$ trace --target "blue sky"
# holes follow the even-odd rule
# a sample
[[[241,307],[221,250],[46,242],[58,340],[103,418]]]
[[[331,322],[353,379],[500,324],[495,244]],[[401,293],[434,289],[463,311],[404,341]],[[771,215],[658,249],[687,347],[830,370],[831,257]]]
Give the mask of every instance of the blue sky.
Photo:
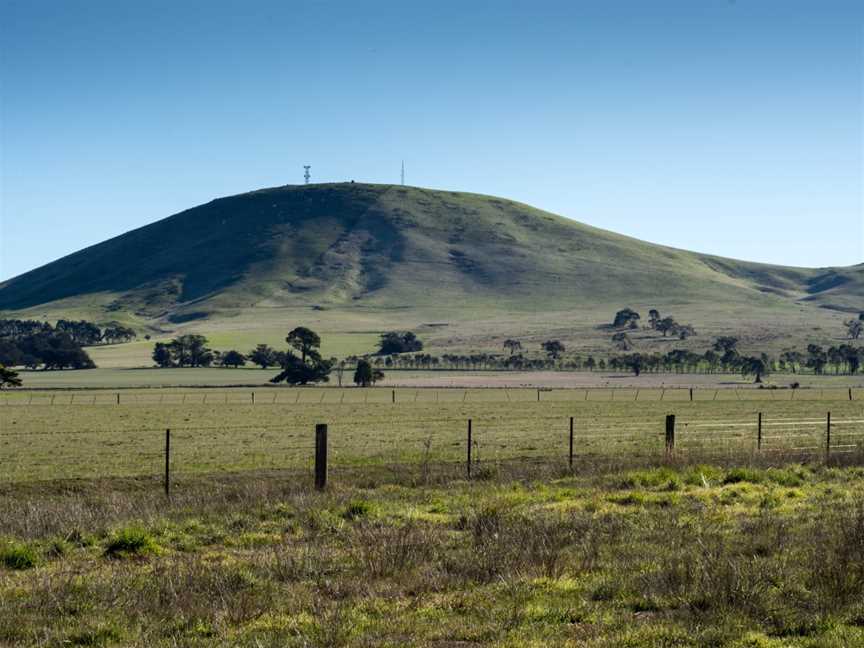
[[[408,184],[505,196],[590,224],[655,242],[738,258],[805,266],[846,265],[864,261],[864,10],[859,2],[778,0],[411,2],[326,2],[0,0],[0,129],[0,279],[11,277],[78,249],[217,197],[268,186],[302,182],[302,164],[311,164],[313,181],[398,182],[400,162],[404,157]]]

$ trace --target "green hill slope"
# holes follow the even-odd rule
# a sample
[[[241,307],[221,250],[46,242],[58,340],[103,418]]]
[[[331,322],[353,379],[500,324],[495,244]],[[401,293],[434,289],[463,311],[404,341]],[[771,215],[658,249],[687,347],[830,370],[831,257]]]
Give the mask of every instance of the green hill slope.
[[[864,266],[816,270],[741,262],[654,245],[571,221],[512,201],[486,196],[399,186],[345,183],[271,188],[215,200],[80,251],[0,284],[0,308],[5,314],[87,316],[97,320],[122,319],[167,330],[183,322],[206,322],[212,328],[231,326],[252,330],[270,320],[272,312],[331,311],[330,320],[340,313],[368,314],[371,327],[432,318],[473,319],[514,317],[630,305],[689,309],[707,319],[735,313],[820,312],[819,306],[851,311],[864,306]]]

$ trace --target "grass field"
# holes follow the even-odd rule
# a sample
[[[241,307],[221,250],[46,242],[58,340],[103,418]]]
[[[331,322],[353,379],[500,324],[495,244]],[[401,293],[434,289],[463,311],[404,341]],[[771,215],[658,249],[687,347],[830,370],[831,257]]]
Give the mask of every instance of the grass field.
[[[314,425],[329,424],[332,468],[386,468],[415,480],[435,467],[444,476],[465,460],[467,421],[471,418],[475,459],[487,470],[498,470],[521,461],[561,465],[568,460],[569,420],[573,416],[576,462],[651,463],[663,457],[666,414],[675,413],[678,419],[679,450],[695,459],[739,459],[753,453],[759,412],[764,416],[765,455],[797,448],[821,457],[827,412],[831,410],[837,450],[845,433],[856,452],[864,438],[864,390],[853,390],[851,402],[846,389],[794,390],[695,390],[692,403],[687,389],[655,390],[349,389],[309,388],[253,391],[238,389],[92,391],[9,393],[0,402],[0,481],[8,482],[78,478],[155,476],[162,475],[164,432],[172,429],[172,465],[177,474],[201,474],[224,471],[307,469],[311,466]]]
[[[864,643],[864,469],[864,400],[848,400],[848,388],[769,390],[697,389],[691,403],[688,390],[395,389],[388,389],[280,388],[250,389],[26,390],[0,395],[0,646],[268,647],[407,646],[585,647],[846,648]],[[313,430],[318,422],[329,426],[330,478],[325,492],[312,490]],[[172,498],[162,492],[165,434],[171,428]],[[677,416],[674,453],[665,452],[665,421],[670,412]],[[472,479],[466,479],[467,420],[472,419]],[[825,464],[827,411],[832,416],[831,466]],[[569,418],[574,420],[574,464],[568,467]],[[758,448],[758,414],[762,415],[762,446]]]
[[[0,491],[0,646],[262,647],[419,646],[467,646],[624,648],[745,648],[847,648],[864,643],[864,473],[861,469],[806,467],[727,469],[702,464],[691,468],[660,468],[539,480],[455,482],[434,486],[336,484],[323,493],[265,474],[186,481],[169,503],[157,491],[112,489],[104,480],[80,481],[74,488]]]

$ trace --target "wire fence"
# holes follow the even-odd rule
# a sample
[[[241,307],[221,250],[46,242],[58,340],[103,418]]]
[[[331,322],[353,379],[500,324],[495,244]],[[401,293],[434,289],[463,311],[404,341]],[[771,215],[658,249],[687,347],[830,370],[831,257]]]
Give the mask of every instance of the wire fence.
[[[833,418],[829,413],[792,417],[734,416],[711,419],[697,414],[587,417],[489,415],[472,420],[455,416],[423,419],[366,419],[360,425],[343,421],[327,425],[327,464],[331,473],[371,474],[383,471],[420,480],[474,477],[515,471],[530,472],[540,466],[567,472],[650,465],[667,462],[708,462],[725,464],[803,462],[864,463],[864,411]],[[314,426],[225,425],[132,428],[109,432],[57,427],[36,432],[5,429],[0,433],[0,482],[10,483],[74,479],[187,477],[254,471],[311,474],[316,464],[316,431]]]
[[[277,405],[408,403],[549,402],[650,402],[764,401],[779,402],[812,401],[864,401],[864,388],[857,387],[764,389],[748,387],[698,388],[661,387],[635,388],[418,388],[410,389],[315,387],[309,388],[267,388],[260,390],[237,390],[198,389],[194,391],[177,391],[169,389],[114,391],[93,390],[81,391],[12,391],[0,395],[0,406],[103,405],[218,405],[222,404]]]

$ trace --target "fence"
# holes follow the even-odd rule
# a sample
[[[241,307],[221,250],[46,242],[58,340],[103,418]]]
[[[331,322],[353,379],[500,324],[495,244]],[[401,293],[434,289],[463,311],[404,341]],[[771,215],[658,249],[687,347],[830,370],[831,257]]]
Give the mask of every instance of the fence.
[[[253,391],[236,389],[224,390],[201,388],[194,391],[177,391],[159,388],[141,391],[68,390],[64,391],[16,391],[0,394],[0,406],[43,405],[215,405],[224,404],[267,405],[389,403],[518,402],[649,402],[764,401],[788,402],[803,401],[864,401],[864,388],[852,387],[784,389],[659,387],[639,388],[401,388],[394,389],[376,388],[369,389],[327,387],[301,388],[268,388]]]
[[[316,482],[322,483],[321,454],[326,454],[329,472],[357,475],[390,474],[416,481],[474,478],[512,471],[528,474],[542,466],[559,471],[595,470],[669,462],[772,463],[791,461],[864,462],[864,412],[831,417],[830,413],[795,418],[754,416],[711,419],[691,415],[592,417],[533,416],[515,420],[511,417],[408,419],[367,420],[362,427],[345,422],[298,427],[265,425],[200,426],[130,429],[110,433],[85,430],[3,431],[0,437],[0,481],[15,482],[41,480],[118,477],[162,477],[167,492],[171,478],[253,471],[296,474],[298,479],[310,479],[317,462]]]

